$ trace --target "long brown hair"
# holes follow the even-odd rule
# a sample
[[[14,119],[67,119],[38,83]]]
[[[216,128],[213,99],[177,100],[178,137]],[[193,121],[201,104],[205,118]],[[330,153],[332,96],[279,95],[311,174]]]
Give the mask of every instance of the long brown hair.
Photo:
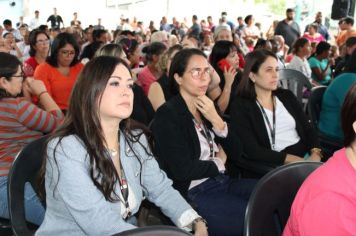
[[[80,74],[72,91],[69,108],[62,126],[52,134],[47,141],[45,150],[47,150],[49,141],[56,139],[59,140],[53,151],[53,155],[55,163],[58,167],[56,156],[56,151],[63,138],[70,135],[75,135],[80,139],[85,147],[88,154],[90,165],[90,176],[94,184],[103,194],[106,199],[111,202],[119,201],[119,195],[115,192],[114,187],[118,180],[118,175],[114,166],[110,158],[108,158],[108,153],[100,121],[99,108],[101,97],[108,81],[115,69],[117,65],[123,64],[130,72],[128,65],[121,58],[106,56],[101,56],[95,58],[88,62]],[[132,143],[139,143],[144,149],[147,155],[152,156],[151,152],[152,148],[152,138],[147,128],[127,118],[120,122],[120,129],[132,152],[139,161],[142,169],[142,164],[140,159],[132,147]],[[44,196],[44,179],[46,167],[47,153],[44,153],[45,157],[41,168],[39,180],[42,196]],[[146,147],[138,141],[143,133],[146,135],[149,145],[150,146]],[[60,177],[58,176],[57,184]]]

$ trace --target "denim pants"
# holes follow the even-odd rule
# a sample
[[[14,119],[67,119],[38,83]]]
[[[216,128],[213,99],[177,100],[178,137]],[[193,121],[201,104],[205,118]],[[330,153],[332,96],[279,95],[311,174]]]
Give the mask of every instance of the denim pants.
[[[244,219],[246,207],[251,193],[257,181],[252,179],[230,179],[228,176],[220,175],[209,179],[188,191],[188,198],[197,211],[199,215],[206,219],[208,226],[208,230],[209,236],[229,236],[227,235],[235,236],[242,235],[243,231]]]
[[[25,203],[25,214],[26,220],[34,224],[39,225],[41,224],[44,218],[45,210],[42,205],[39,199],[33,189],[30,183],[26,183],[25,186],[24,205]],[[6,176],[1,176],[0,179],[0,217],[9,219],[8,205],[7,190],[7,183],[8,177]]]

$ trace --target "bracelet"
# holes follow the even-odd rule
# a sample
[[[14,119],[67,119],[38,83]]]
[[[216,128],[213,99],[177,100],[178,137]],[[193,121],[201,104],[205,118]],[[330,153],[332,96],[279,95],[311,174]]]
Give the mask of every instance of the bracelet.
[[[320,148],[312,148],[310,152],[312,153],[316,152],[320,157],[321,158],[323,158],[322,151]]]
[[[201,217],[197,217],[199,218],[194,219],[192,223],[192,230],[195,231],[196,225],[198,222],[203,222],[205,225],[207,229],[208,227],[207,221],[203,218]]]
[[[41,95],[46,94],[44,93],[49,93],[47,91],[43,91],[37,95],[38,99],[40,100]]]

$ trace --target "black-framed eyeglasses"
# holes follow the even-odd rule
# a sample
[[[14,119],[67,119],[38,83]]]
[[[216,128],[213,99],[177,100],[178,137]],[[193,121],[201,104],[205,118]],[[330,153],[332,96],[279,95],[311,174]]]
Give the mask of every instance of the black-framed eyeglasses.
[[[18,75],[13,75],[9,77],[11,78],[22,78],[22,80],[25,80],[26,76],[23,72],[22,74]]]
[[[202,69],[203,68],[193,68],[189,71],[190,73],[194,80],[195,79],[199,79],[203,76],[201,75],[207,76],[211,73],[211,69],[210,68],[206,68]]]

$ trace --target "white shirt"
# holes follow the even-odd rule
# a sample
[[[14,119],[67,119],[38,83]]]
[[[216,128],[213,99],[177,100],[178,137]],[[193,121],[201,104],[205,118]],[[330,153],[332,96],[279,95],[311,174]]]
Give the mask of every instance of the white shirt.
[[[39,18],[33,18],[30,22],[29,26],[30,30],[33,30],[39,27],[40,26],[40,22]]]
[[[212,161],[217,165],[219,172],[221,172],[225,171],[225,167],[223,162],[218,158],[215,157],[215,153],[219,151],[219,149],[215,142],[213,141],[213,158],[210,157],[210,149],[209,144],[207,140],[201,133],[196,125],[195,124],[195,128],[198,136],[201,151],[199,160],[206,161]],[[224,130],[222,131],[215,130],[213,127],[213,132],[209,130],[207,131],[210,132],[212,140],[213,140],[214,140],[215,134],[220,137],[227,137],[228,132],[227,125],[225,122]],[[209,178],[203,178],[205,179],[195,180],[191,181],[189,188],[190,189],[202,183],[208,179]]]
[[[287,147],[299,142],[300,138],[296,130],[296,123],[294,119],[290,114],[281,101],[275,96],[276,103],[275,114],[276,124],[275,129],[275,146],[274,151],[281,151]],[[266,109],[264,109],[265,112],[272,127],[273,127],[273,111]],[[270,143],[272,144],[271,133],[267,122],[265,118],[264,119],[265,124],[268,134]]]
[[[307,60],[308,59],[303,59],[295,55],[291,61],[288,65],[287,68],[289,69],[293,69],[301,72],[307,77],[310,79],[311,78],[311,74],[312,72],[309,64]]]

